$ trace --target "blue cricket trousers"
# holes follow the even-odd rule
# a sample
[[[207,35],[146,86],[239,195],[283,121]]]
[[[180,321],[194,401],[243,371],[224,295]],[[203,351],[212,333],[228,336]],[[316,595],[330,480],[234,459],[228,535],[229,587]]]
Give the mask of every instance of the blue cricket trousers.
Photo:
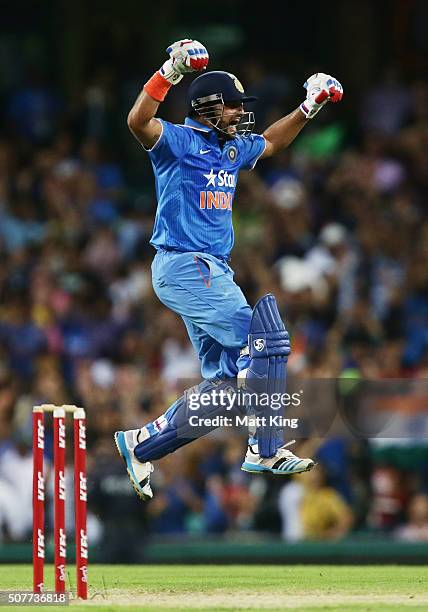
[[[236,377],[238,371],[247,366],[248,357],[240,357],[240,350],[247,345],[252,311],[241,290],[233,280],[234,272],[225,261],[205,253],[169,251],[161,249],[157,253],[152,264],[152,279],[154,291],[162,303],[181,316],[186,326],[189,336],[201,362],[201,372],[204,379],[218,378],[223,379]]]

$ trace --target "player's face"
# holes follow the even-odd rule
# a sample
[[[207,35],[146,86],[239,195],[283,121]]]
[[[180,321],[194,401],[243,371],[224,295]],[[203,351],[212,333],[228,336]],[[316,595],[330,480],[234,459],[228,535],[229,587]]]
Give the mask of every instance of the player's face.
[[[233,103],[234,102],[229,102],[224,104],[222,116],[219,127],[227,132],[228,136],[232,138],[237,135],[237,131],[236,127],[240,120],[244,111],[243,103],[239,102]]]

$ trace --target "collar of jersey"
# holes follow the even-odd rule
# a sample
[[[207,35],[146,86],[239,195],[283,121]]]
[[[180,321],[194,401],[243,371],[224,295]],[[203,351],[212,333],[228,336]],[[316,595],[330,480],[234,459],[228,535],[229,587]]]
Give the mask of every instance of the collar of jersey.
[[[213,132],[215,130],[212,128],[210,128],[189,117],[186,117],[185,120],[184,125],[191,128],[207,133]]]

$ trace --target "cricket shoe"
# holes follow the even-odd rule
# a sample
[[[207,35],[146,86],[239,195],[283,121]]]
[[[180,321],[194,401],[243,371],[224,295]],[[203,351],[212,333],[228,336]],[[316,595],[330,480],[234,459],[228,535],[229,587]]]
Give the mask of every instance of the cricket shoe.
[[[119,431],[114,434],[115,442],[120,455],[126,464],[127,471],[133,487],[137,494],[143,501],[147,501],[153,497],[153,492],[150,485],[150,476],[154,468],[151,462],[141,462],[135,457],[134,450],[137,445],[141,442],[138,438],[142,429],[134,429],[136,430]]]
[[[264,458],[259,455],[257,445],[249,445],[244,462],[241,467],[242,470],[253,473],[258,473],[267,472],[280,475],[290,475],[305,472],[311,470],[315,465],[314,460],[307,458],[300,458],[285,447],[295,443],[294,439],[283,446],[279,448],[274,456],[270,458]]]

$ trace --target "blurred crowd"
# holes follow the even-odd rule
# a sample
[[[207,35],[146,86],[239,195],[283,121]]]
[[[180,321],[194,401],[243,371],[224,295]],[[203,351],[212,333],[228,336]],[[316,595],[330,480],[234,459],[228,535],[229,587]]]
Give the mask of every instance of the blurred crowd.
[[[281,534],[286,540],[339,538],[353,532],[368,531],[411,541],[428,541],[428,444],[406,440],[307,439],[298,441],[295,452],[317,458],[318,466],[312,473],[286,480],[254,478],[240,471],[246,440],[235,432],[219,430],[155,464],[153,501],[143,506],[134,494],[113,444],[112,431],[140,426],[162,413],[180,391],[183,379],[199,380],[199,363],[180,320],[161,305],[151,289],[150,264],[154,253],[149,243],[156,204],[149,160],[127,132],[126,115],[137,87],[116,96],[109,72],[100,74],[85,88],[80,105],[72,107],[41,74],[32,74],[22,86],[7,93],[1,111],[0,182],[0,541],[27,541],[31,528],[31,407],[41,403],[74,403],[86,407],[89,425],[90,538],[104,547],[104,559],[130,558],[139,551],[128,544],[138,534],[228,534],[251,531]],[[406,82],[391,71],[359,96],[353,106],[346,105],[346,82],[343,108],[326,108],[286,152],[242,175],[234,204],[236,243],[230,265],[250,304],[267,292],[275,293],[292,337],[289,373],[307,378],[425,378],[428,371],[428,81]],[[236,68],[249,93],[259,95],[256,111],[259,131],[299,103],[288,79],[254,60]],[[184,87],[179,86],[159,113],[166,119],[182,121]],[[52,459],[52,431],[48,428],[47,461]]]

